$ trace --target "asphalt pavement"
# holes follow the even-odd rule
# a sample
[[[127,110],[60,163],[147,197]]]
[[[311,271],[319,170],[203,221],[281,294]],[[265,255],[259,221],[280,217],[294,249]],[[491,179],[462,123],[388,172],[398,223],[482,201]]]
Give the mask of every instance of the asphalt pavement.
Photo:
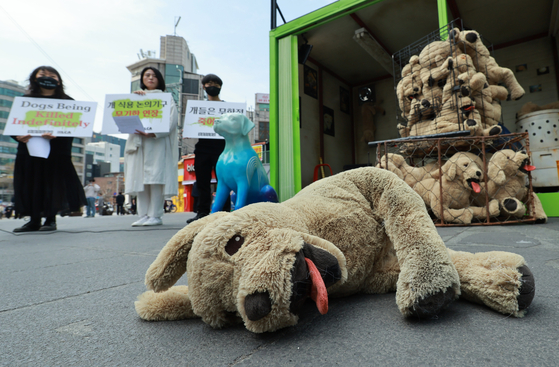
[[[143,282],[145,272],[160,250],[194,213],[165,214],[162,226],[131,228],[131,224],[138,216],[118,216],[87,218],[77,217],[58,218],[58,231],[49,233],[31,233],[13,234],[11,230],[24,224],[24,220],[0,219],[0,366],[405,366],[559,366],[559,218],[550,218],[548,224],[438,228],[448,247],[457,250],[475,252],[498,250],[515,252],[525,257],[536,279],[536,295],[526,317],[519,319],[497,313],[483,306],[459,300],[436,318],[426,320],[404,319],[395,305],[395,294],[360,295],[330,300],[328,315],[321,316],[310,301],[306,306],[297,325],[274,333],[254,334],[239,326],[216,330],[197,319],[173,322],[145,322],[137,317],[133,302],[145,289]],[[177,284],[188,284],[184,276]]]

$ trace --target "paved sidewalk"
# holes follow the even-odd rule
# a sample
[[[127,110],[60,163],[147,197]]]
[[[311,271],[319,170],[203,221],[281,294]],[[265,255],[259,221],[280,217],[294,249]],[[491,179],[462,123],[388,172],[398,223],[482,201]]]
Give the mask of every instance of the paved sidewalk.
[[[12,234],[12,229],[23,225],[23,220],[0,220],[0,366],[370,366],[555,366],[559,364],[559,218],[551,218],[547,225],[526,225],[442,228],[438,231],[451,249],[475,252],[497,250],[514,252],[525,256],[536,279],[536,297],[525,318],[517,319],[494,312],[485,307],[458,300],[436,319],[420,321],[404,319],[396,307],[394,294],[378,295],[361,295],[331,300],[328,314],[321,317],[312,303],[308,304],[297,326],[274,333],[259,335],[248,332],[241,326],[218,330],[212,329],[198,319],[175,322],[144,322],[137,317],[132,303],[145,289],[143,282],[145,271],[171,236],[179,230],[193,213],[165,214],[163,226],[130,228],[137,216],[83,218],[79,217],[59,218],[57,232]],[[187,284],[184,276],[177,284]]]

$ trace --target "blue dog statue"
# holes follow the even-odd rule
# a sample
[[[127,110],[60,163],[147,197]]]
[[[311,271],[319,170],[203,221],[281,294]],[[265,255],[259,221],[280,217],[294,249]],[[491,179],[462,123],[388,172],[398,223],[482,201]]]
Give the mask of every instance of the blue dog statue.
[[[224,150],[218,160],[216,167],[216,173],[218,181],[215,199],[211,209],[212,213],[222,210],[230,192],[234,191],[236,195],[235,210],[256,202],[278,202],[277,195],[274,189],[270,186],[267,174],[257,154],[252,147],[249,141],[248,134],[255,126],[245,115],[234,113],[226,113],[214,121],[214,131],[225,138],[226,144]]]

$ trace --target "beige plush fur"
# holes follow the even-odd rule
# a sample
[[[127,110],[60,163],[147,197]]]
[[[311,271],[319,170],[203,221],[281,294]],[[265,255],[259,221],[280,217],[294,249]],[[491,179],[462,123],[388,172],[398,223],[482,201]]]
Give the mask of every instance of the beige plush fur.
[[[528,102],[522,106],[521,110],[517,112],[516,117],[517,115],[517,120],[518,119],[527,114],[533,112],[550,109],[559,109],[559,101],[541,106],[537,105],[536,104],[532,102]]]
[[[516,254],[505,252],[497,251],[482,253],[471,253],[455,251],[448,249],[450,256],[457,269],[460,276],[461,288],[462,292],[461,297],[473,302],[484,304],[504,314],[511,314],[516,317],[523,317],[527,310],[515,310],[517,306],[517,298],[519,294],[518,290],[522,283],[522,279],[516,269],[526,265],[524,258]]]
[[[487,77],[490,84],[494,85],[503,82],[510,92],[512,100],[518,100],[526,93],[516,79],[513,72],[507,68],[500,67],[490,53],[486,46],[482,42],[481,38],[477,32],[472,30],[459,32],[455,29],[451,38],[459,48],[470,56],[473,61],[477,71],[484,73]]]
[[[402,78],[399,82],[396,89],[401,115],[403,118],[407,118],[410,112],[411,104],[414,99],[419,99],[422,94],[422,89],[423,85],[420,76],[421,65],[419,65],[419,60],[418,56],[412,56],[409,63],[402,69]]]
[[[141,318],[148,320],[169,320],[198,317],[215,328],[242,321],[251,332],[272,331],[298,323],[298,317],[291,309],[293,299],[306,299],[307,294],[294,293],[297,268],[307,274],[305,262],[313,256],[304,251],[318,252],[332,264],[320,275],[326,279],[331,272],[337,280],[328,287],[328,296],[342,296],[360,292],[377,293],[396,291],[396,303],[403,315],[435,315],[460,294],[459,276],[469,280],[469,284],[481,284],[487,280],[476,276],[477,270],[460,260],[470,255],[452,254],[454,262],[460,263],[463,274],[459,274],[420,197],[403,181],[394,174],[385,170],[370,167],[347,171],[313,183],[291,199],[281,204],[267,203],[252,204],[232,213],[216,213],[194,222],[177,233],[162,250],[147,272],[145,281],[149,291],[140,296],[136,304],[136,309]],[[522,285],[512,282],[509,287],[468,287],[469,298],[481,301],[500,312],[517,315],[520,307],[512,301]],[[488,265],[507,268],[507,275],[495,274],[491,284],[503,284],[509,280],[509,273],[518,279],[521,275],[515,264],[508,264],[504,256],[493,256],[488,261]],[[186,271],[189,286],[171,287]],[[511,301],[503,304],[502,299]]]
[[[387,169],[395,174],[406,182],[412,189],[418,182],[428,178],[439,178],[439,168],[437,163],[430,163],[421,167],[414,167],[407,164],[404,157],[398,154],[388,153],[381,157],[376,167]]]
[[[505,149],[497,152],[489,160],[487,169],[488,181],[487,185],[488,195],[492,198],[498,200],[501,208],[501,214],[522,218],[526,213],[526,206],[522,203],[527,203],[531,200],[534,207],[534,215],[539,222],[547,222],[547,217],[538,197],[533,192],[530,199],[526,185],[526,173],[522,171],[522,167],[529,163],[529,156],[523,151],[514,151],[510,149]]]
[[[479,184],[483,178],[483,172],[479,163],[479,158],[471,153],[460,152],[453,155],[442,167],[443,174],[441,179],[428,178],[418,183],[414,186],[414,190],[422,197],[426,204],[438,218],[443,218],[445,222],[464,224],[470,224],[473,218],[482,219],[486,219],[488,215],[486,207],[470,206],[470,196],[472,191],[471,180]],[[497,216],[499,213],[499,206],[497,200],[492,200],[489,204],[489,216]],[[441,197],[441,184],[442,186],[442,200]]]
[[[472,136],[489,136],[501,134],[502,129],[498,126],[486,127],[481,124],[481,116],[475,107],[475,103],[470,97],[464,96],[458,96],[458,98],[449,98],[443,106],[440,114],[433,120],[422,121],[414,124],[412,127],[407,126],[409,136],[420,136],[432,134],[458,131],[463,130],[469,130]]]

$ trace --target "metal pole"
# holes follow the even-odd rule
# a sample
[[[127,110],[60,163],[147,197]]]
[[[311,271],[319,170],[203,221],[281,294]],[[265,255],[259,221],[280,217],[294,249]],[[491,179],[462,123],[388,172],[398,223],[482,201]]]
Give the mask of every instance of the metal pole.
[[[276,27],[277,22],[276,21],[276,17],[277,1],[275,0],[271,0],[271,30],[275,29]]]

